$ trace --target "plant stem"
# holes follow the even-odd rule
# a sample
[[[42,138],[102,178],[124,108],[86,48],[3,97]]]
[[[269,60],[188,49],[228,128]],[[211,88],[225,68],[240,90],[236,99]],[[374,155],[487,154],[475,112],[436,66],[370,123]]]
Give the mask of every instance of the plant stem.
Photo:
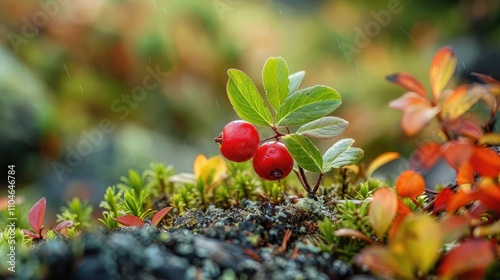
[[[314,193],[314,196],[317,191],[319,187],[321,182],[324,175],[324,173],[320,173],[320,174],[317,181],[315,186],[314,187],[312,191],[313,195]]]
[[[304,170],[300,165],[298,166],[300,174],[295,171],[297,175],[305,190],[309,193],[310,193],[311,189],[307,178]]]
[[[275,133],[275,135],[271,136],[261,140],[260,143],[261,141],[261,143],[269,140],[274,139],[277,141],[281,138],[280,137],[287,135],[286,134],[279,132],[277,128],[274,126],[271,127],[272,129]],[[290,133],[288,129],[288,134]]]

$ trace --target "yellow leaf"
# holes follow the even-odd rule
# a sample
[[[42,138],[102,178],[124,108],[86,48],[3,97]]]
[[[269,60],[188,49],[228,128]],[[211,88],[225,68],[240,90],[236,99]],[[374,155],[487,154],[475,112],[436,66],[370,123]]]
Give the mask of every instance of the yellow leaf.
[[[197,178],[201,175],[203,167],[205,166],[208,160],[207,159],[205,155],[201,154],[199,154],[195,159],[193,166],[193,169],[195,177]]]
[[[441,116],[445,119],[455,119],[467,112],[472,106],[478,102],[484,93],[483,91],[475,90],[471,90],[468,85],[462,85],[455,88],[454,90],[443,93],[442,99],[442,103]]]
[[[367,177],[371,177],[374,171],[375,171],[382,166],[386,164],[399,158],[400,158],[400,154],[396,152],[386,152],[376,157],[370,164],[367,169],[366,174]]]
[[[433,96],[435,101],[438,101],[441,93],[452,76],[456,67],[457,61],[456,56],[451,46],[446,46],[439,49],[436,53],[431,64],[430,69],[430,79]]]
[[[207,185],[209,185],[222,179],[223,175],[227,173],[227,167],[226,163],[220,155],[209,158],[208,160],[201,170],[200,176],[202,177],[203,182]]]
[[[482,145],[500,145],[500,134],[498,133],[488,133],[484,135],[479,139],[479,144]]]
[[[408,216],[399,227],[395,237],[391,246],[392,250],[400,251],[401,244],[404,249],[404,254],[420,271],[424,276],[434,266],[439,257],[439,250],[442,245],[442,234],[439,225],[434,219],[427,215],[419,215],[415,216]]]

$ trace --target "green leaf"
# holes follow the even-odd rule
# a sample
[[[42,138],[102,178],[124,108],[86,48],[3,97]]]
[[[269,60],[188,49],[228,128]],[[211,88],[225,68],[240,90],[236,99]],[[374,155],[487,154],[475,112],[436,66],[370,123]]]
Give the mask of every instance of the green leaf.
[[[266,90],[267,98],[269,102],[275,110],[277,109],[289,95],[289,91],[288,87],[289,85],[288,74],[289,74],[288,67],[284,59],[280,57],[272,57],[267,60],[262,71],[264,89]]]
[[[268,109],[264,106],[264,102],[252,80],[242,71],[235,69],[230,69],[228,72],[229,78],[227,86],[227,93],[230,101],[234,109],[240,118],[256,125],[265,126],[272,126],[272,118]]]
[[[321,85],[316,86],[310,87],[296,92],[288,97],[283,104],[281,104],[277,111],[276,119],[276,123],[281,126],[294,125],[300,125],[325,116],[341,105],[341,97],[335,90],[329,87]]]
[[[310,137],[324,139],[330,139],[335,137],[341,134],[347,126],[348,122],[343,119],[336,117],[332,117],[328,116],[313,121],[303,125],[295,133],[303,135]]]
[[[282,140],[286,146],[288,150],[298,165],[307,170],[313,172],[321,173],[323,164],[323,160],[319,151],[315,145],[306,137],[302,135],[294,134],[290,134],[283,137],[282,136]]]
[[[296,92],[302,81],[305,75],[305,71],[300,71],[289,75],[288,80],[289,78],[289,83],[288,87],[289,91],[289,95],[290,95]]]
[[[331,170],[331,169],[353,164],[357,162],[362,158],[364,154],[363,150],[356,148],[350,147],[354,143],[354,139],[346,138],[348,139],[343,139],[335,143],[331,148],[327,150],[323,157],[323,174]]]

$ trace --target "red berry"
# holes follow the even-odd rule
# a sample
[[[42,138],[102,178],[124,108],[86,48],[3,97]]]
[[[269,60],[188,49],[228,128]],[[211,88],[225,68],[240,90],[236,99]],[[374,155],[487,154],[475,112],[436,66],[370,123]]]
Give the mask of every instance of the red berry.
[[[288,176],[292,170],[294,161],[284,144],[280,142],[269,142],[260,146],[257,151],[253,159],[253,167],[255,171],[262,179],[269,180],[277,180],[282,179]]]
[[[221,134],[213,140],[219,143],[219,147],[221,152],[224,157],[231,161],[238,162],[243,162],[253,158],[260,143],[260,140],[258,132],[254,125],[242,120],[237,120],[229,123],[224,127]]]

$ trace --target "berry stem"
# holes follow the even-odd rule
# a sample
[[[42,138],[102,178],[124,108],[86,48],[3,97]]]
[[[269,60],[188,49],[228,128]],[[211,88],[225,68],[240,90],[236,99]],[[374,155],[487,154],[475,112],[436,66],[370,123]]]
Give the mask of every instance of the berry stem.
[[[311,192],[311,190],[307,177],[306,177],[304,169],[299,165],[298,168],[299,168],[300,176],[298,176],[305,190],[309,193]]]
[[[299,172],[295,169],[293,169],[293,171],[296,175],[302,185],[307,192],[307,190],[306,185],[301,176]]]
[[[220,134],[216,137],[214,138],[214,142],[217,143],[221,144],[222,142],[222,133]]]
[[[319,187],[321,182],[324,175],[324,173],[320,173],[320,174],[316,183],[312,191],[312,192],[314,196],[317,191]]]
[[[280,140],[280,137],[287,135],[287,134],[282,133],[278,131],[277,127],[273,126],[271,127],[275,134],[276,135],[271,136],[261,140],[260,142],[262,143],[272,139],[276,139],[274,140],[278,141]],[[287,126],[288,133],[289,135],[290,133]]]

